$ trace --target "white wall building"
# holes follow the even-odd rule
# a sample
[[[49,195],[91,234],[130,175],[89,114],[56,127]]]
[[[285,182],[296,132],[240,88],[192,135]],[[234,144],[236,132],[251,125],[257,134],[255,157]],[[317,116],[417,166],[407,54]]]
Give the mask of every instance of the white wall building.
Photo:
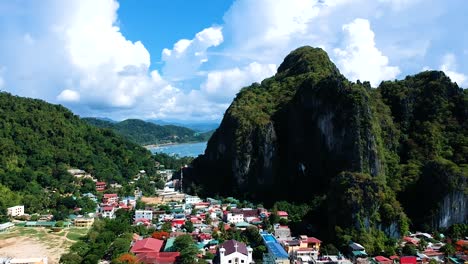
[[[112,219],[115,218],[115,208],[111,206],[106,206],[101,208],[102,212],[102,217],[104,218],[108,218]]]
[[[237,223],[244,222],[244,215],[242,214],[236,214],[228,213],[226,216],[226,220],[228,223],[232,223],[236,224]]]
[[[7,215],[15,217],[16,216],[20,216],[24,215],[24,205],[18,205],[20,206],[15,206],[7,208]]]
[[[135,220],[140,219],[146,219],[150,221],[153,219],[153,212],[150,210],[136,210],[135,213]]]
[[[194,204],[202,202],[202,198],[201,200],[198,196],[185,195],[185,204]]]
[[[219,250],[219,256],[220,264],[247,264],[254,263],[252,259],[252,252],[253,252],[252,248],[248,247],[243,243],[235,240],[229,240],[220,245]]]

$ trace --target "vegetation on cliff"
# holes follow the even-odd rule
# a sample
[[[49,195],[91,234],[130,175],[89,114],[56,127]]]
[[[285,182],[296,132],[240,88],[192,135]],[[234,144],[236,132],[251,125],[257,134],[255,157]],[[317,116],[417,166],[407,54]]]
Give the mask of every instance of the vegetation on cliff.
[[[96,127],[109,129],[140,145],[146,145],[168,143],[202,142],[207,141],[212,134],[212,131],[199,133],[189,128],[172,125],[163,125],[163,126],[137,119],[129,119],[119,122],[111,122],[95,118],[82,118],[88,123]]]
[[[401,80],[383,82],[378,88],[372,88],[368,82],[351,82],[341,75],[322,49],[307,47],[301,47],[287,56],[275,76],[242,89],[226,112],[220,126],[210,139],[204,155],[194,160],[184,179],[186,186],[210,194],[231,195],[261,201],[268,205],[280,200],[299,203],[322,202],[311,207],[304,221],[311,226],[310,230],[323,230],[322,237],[329,235],[339,240],[345,234],[353,234],[351,238],[367,237],[393,236],[407,232],[409,223],[418,228],[443,227],[467,219],[466,187],[468,156],[468,92],[457,86],[443,72],[427,71]],[[378,250],[384,250],[392,241],[379,240],[367,243]],[[440,221],[444,211],[446,222]],[[457,205],[448,207],[443,203]]]

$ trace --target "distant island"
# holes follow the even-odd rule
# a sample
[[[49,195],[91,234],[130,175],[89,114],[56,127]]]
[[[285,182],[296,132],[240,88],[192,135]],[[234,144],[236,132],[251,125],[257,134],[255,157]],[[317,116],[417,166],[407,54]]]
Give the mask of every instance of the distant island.
[[[208,140],[215,130],[213,130],[206,132],[199,132],[189,128],[175,125],[158,125],[154,123],[136,119],[129,119],[119,122],[113,122],[109,120],[104,120],[100,118],[83,118],[84,121],[93,126],[100,128],[109,129],[140,145],[147,146],[157,146],[183,143],[198,142],[203,142]]]

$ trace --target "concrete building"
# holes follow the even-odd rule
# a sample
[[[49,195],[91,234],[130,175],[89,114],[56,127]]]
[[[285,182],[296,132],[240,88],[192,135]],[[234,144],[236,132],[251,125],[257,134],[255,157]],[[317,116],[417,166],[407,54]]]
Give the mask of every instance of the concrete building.
[[[7,215],[14,217],[16,216],[20,216],[24,215],[24,205],[18,205],[20,206],[15,206],[7,208]]]
[[[230,223],[234,223],[234,224],[242,222],[244,222],[244,216],[243,214],[239,214],[227,213],[225,216],[225,218],[226,222]]]
[[[149,210],[136,210],[135,213],[135,220],[142,219],[146,219],[150,221],[152,221],[153,217],[153,211]]]
[[[92,226],[94,222],[94,218],[77,217],[74,221],[74,226],[77,227],[85,227],[87,228]]]
[[[220,245],[218,254],[217,263],[222,264],[247,264],[254,263],[252,257],[252,252],[253,252],[252,248],[248,247],[243,243],[235,240],[229,240],[224,242],[224,243]]]
[[[185,204],[196,204],[202,202],[202,198],[201,200],[198,196],[185,195]]]

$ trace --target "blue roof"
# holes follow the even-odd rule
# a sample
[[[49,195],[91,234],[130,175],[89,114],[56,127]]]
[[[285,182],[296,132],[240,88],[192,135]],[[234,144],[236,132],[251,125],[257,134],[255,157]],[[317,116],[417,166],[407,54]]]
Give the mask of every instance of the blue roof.
[[[267,246],[269,253],[273,255],[276,258],[289,258],[289,256],[287,252],[285,250],[277,241],[271,234],[262,234],[262,237],[266,246]]]

